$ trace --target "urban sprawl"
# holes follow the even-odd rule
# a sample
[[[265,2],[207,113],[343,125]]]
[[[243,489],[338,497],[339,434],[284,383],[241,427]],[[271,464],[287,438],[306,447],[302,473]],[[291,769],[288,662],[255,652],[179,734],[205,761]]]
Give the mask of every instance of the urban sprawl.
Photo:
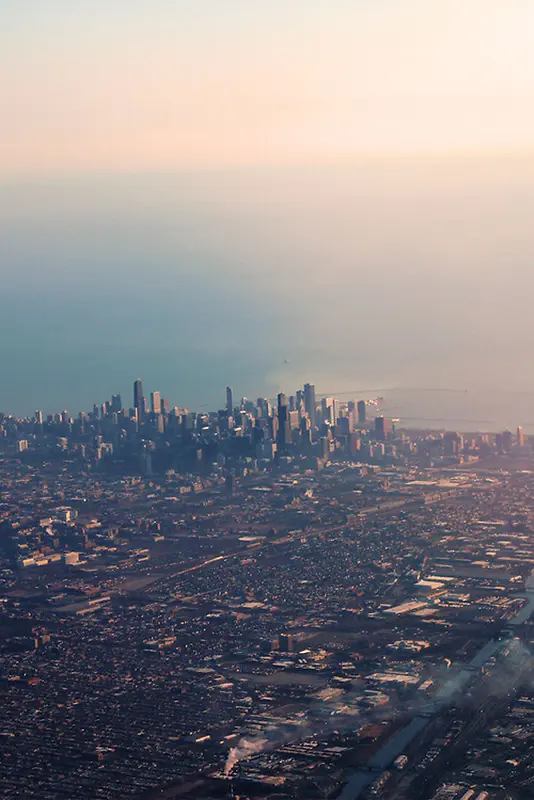
[[[155,390],[147,400],[140,380],[134,383],[133,407],[124,409],[120,395],[73,418],[66,412],[22,418],[0,414],[0,797],[48,800],[169,800],[229,798],[287,800],[520,800],[534,796],[534,465],[532,445],[521,429],[499,433],[410,430],[380,413],[380,402],[319,397],[310,383],[290,397],[236,401],[229,386],[221,410],[204,414],[173,407]]]

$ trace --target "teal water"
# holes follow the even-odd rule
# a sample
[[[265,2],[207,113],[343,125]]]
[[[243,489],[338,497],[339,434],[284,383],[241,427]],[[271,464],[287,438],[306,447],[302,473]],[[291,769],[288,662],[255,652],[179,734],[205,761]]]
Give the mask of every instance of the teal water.
[[[142,175],[54,177],[0,183],[0,409],[15,414],[31,413],[34,409],[79,411],[120,391],[129,403],[133,379],[142,377],[147,391],[157,388],[174,403],[193,408],[222,406],[228,382],[238,396],[272,396],[283,387],[288,393],[306,381],[316,382],[318,392],[362,396],[385,395],[387,413],[417,425],[494,429],[520,424],[534,432],[534,375],[530,366],[534,342],[532,315],[534,243],[530,225],[534,207],[534,158],[379,160],[341,166]]]

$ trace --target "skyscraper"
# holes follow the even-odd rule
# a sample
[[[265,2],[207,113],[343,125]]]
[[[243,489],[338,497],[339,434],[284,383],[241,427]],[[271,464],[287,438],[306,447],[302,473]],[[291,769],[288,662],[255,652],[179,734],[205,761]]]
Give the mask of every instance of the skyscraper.
[[[502,440],[503,448],[504,452],[508,452],[512,449],[513,443],[513,438],[512,434],[509,430],[505,430],[502,434]]]
[[[375,418],[375,434],[377,439],[381,441],[385,441],[389,435],[389,422],[384,416],[380,416]]]
[[[161,394],[159,391],[151,392],[151,413],[154,415],[159,415],[161,412]]]
[[[360,400],[357,404],[358,420],[358,425],[364,426],[366,422],[366,406],[364,400]]]
[[[287,399],[284,393],[280,393],[278,396],[278,422],[277,443],[280,450],[283,451],[286,447],[289,436],[289,427]]]
[[[322,416],[323,422],[333,425],[334,423],[334,403],[333,398],[323,397],[321,403]]]
[[[134,383],[134,391],[133,395],[134,407],[137,411],[138,420],[142,420],[144,413],[144,400],[142,380],[138,379]]]
[[[314,428],[316,424],[316,405],[315,386],[308,383],[304,385],[304,404],[305,410],[311,422],[312,428]]]
[[[233,416],[233,395],[231,387],[227,386],[226,389],[226,409],[229,416]]]

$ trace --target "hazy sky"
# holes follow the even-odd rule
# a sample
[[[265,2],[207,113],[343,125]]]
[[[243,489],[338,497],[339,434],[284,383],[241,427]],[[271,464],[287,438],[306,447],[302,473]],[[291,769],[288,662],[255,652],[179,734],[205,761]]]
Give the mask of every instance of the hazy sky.
[[[396,153],[450,150],[524,150],[534,142],[534,2],[530,0],[90,0],[0,0],[0,25],[2,134],[0,138],[0,173],[172,168],[187,165],[253,164],[344,159],[364,153]]]

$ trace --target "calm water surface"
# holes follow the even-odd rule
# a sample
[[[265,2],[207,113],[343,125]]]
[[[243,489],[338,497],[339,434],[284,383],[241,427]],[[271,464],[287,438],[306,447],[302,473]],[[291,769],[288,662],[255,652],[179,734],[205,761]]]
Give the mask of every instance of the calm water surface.
[[[165,175],[60,177],[6,182],[0,185],[0,409],[12,413],[31,413],[34,409],[79,411],[120,391],[129,403],[132,380],[141,375],[147,390],[158,389],[174,403],[194,408],[222,406],[227,382],[238,396],[272,396],[283,387],[288,393],[306,381],[315,381],[319,393],[385,398],[385,412],[411,425],[495,430],[520,424],[534,433],[534,327],[532,314],[534,247],[531,223],[534,206],[534,158],[486,159],[373,160],[342,167],[246,170]]]

